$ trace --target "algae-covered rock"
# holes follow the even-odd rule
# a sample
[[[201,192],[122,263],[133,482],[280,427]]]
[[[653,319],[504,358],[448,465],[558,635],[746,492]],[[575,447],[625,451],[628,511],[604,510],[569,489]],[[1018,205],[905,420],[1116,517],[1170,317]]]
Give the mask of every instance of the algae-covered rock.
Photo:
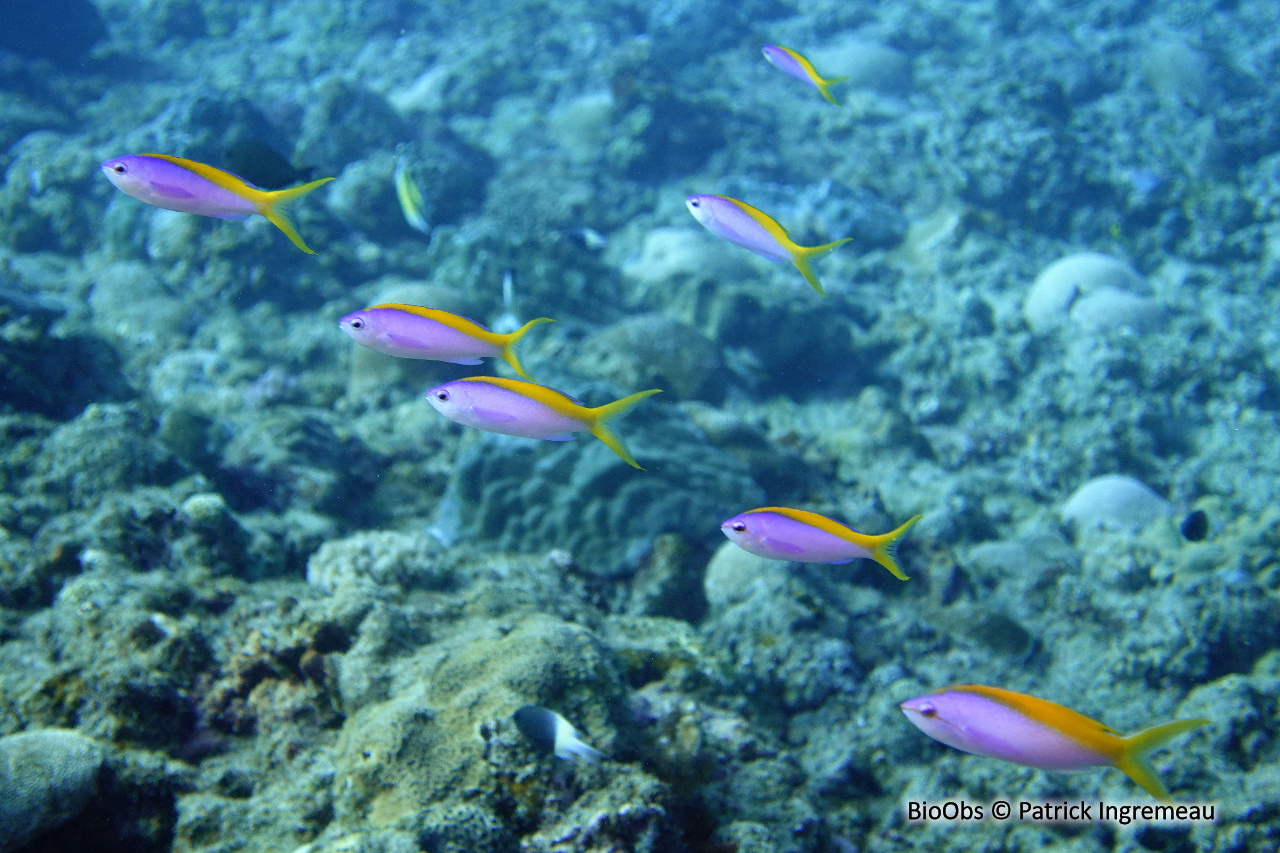
[[[487,183],[495,171],[495,161],[486,153],[469,145],[445,126],[440,125],[415,133],[415,140],[397,151],[423,196],[424,214],[432,227],[455,224],[479,209],[484,203]]]
[[[714,615],[732,606],[743,603],[758,593],[784,584],[786,580],[788,563],[768,559],[745,551],[730,542],[725,542],[720,546],[707,566],[704,578],[705,597]]]
[[[863,672],[853,645],[845,638],[849,627],[833,602],[823,601],[790,570],[792,564],[760,558],[726,542],[709,563],[704,584],[711,613],[703,625],[709,642],[731,651],[736,677],[748,689],[793,711],[816,707],[832,694],[853,690]]]
[[[721,280],[710,286],[706,277],[675,278],[648,294],[649,305],[697,329],[729,353],[740,351],[737,363],[758,378],[763,394],[776,393],[796,397],[819,386],[828,391],[833,381],[843,389],[858,386],[877,369],[874,360],[856,349],[853,333],[862,307],[834,296],[827,300],[818,299],[793,269],[786,271],[779,264],[775,271],[790,280],[781,286],[754,276]]]
[[[0,187],[0,216],[6,225],[0,232],[0,242],[25,252],[60,251],[70,254],[80,252],[91,242],[100,222],[100,210],[91,190],[97,171],[95,158],[89,146],[79,145],[66,135],[43,129],[33,131],[15,142],[0,162],[5,164],[4,180]]]
[[[426,807],[454,803],[459,795],[481,804],[496,794],[496,774],[505,762],[487,760],[494,749],[507,756],[506,734],[516,731],[510,715],[525,703],[552,707],[574,721],[597,747],[606,752],[612,733],[608,710],[618,704],[618,689],[605,647],[591,631],[547,616],[533,615],[513,625],[480,619],[473,620],[457,635],[423,647],[397,667],[391,699],[355,710],[343,727],[336,749],[335,816],[342,824],[395,828],[417,826]],[[509,759],[529,761],[534,755],[532,746],[514,747]]]
[[[485,434],[460,453],[435,523],[447,537],[474,537],[491,540],[504,549],[531,552],[561,549],[570,553],[575,563],[594,575],[610,575],[635,567],[658,534],[673,531],[696,543],[709,543],[719,536],[718,523],[746,505],[760,502],[765,497],[738,459],[707,444],[687,420],[673,412],[646,410],[644,405],[618,423],[616,430],[646,471],[634,470],[594,437],[556,444]]]
[[[241,412],[234,423],[235,431],[221,448],[216,470],[208,472],[218,483],[220,493],[238,510],[256,509],[266,505],[278,510],[291,506],[341,515],[349,512],[358,515],[370,509],[366,502],[351,500],[357,493],[364,496],[377,477],[378,465],[376,458],[343,421],[330,412],[316,408],[277,406],[261,413]]]
[[[407,233],[411,230],[399,212],[393,176],[396,168],[396,158],[390,151],[377,151],[364,158],[347,164],[326,191],[323,200],[324,205],[348,228],[365,233]]]
[[[77,418],[55,429],[45,443],[35,465],[28,487],[61,495],[71,509],[88,508],[112,491],[127,491],[142,485],[168,485],[182,473],[182,465],[155,439],[155,423],[136,406],[117,404],[92,404]]]
[[[656,184],[673,176],[696,171],[727,141],[725,130],[730,114],[718,99],[656,79],[651,70],[660,66],[650,65],[635,78],[627,79],[615,76],[613,90],[617,95],[618,129],[614,142],[607,151],[610,165],[617,167],[630,179]]]
[[[178,537],[172,545],[178,561],[187,566],[200,566],[216,574],[248,574],[250,566],[248,551],[251,536],[231,511],[224,499],[217,493],[203,492],[191,496],[181,503],[176,519],[187,535]]]
[[[1188,582],[1168,586],[1143,599],[1144,617],[1121,637],[1112,639],[1116,653],[1111,665],[1115,672],[1157,683],[1195,684],[1233,672],[1245,672],[1274,645],[1273,640],[1280,628],[1280,601],[1264,592],[1253,579],[1235,571],[1194,578]],[[1180,626],[1193,626],[1191,633]]]
[[[615,776],[606,787],[588,792],[561,813],[547,814],[543,826],[522,841],[522,849],[539,853],[562,851],[566,853],[586,853],[599,850],[611,850],[620,853],[660,853],[678,849],[680,835],[669,790],[656,779],[644,772],[634,770]]]
[[[827,475],[814,468],[798,448],[770,440],[763,419],[745,416],[737,409],[718,409],[702,403],[692,401],[680,406],[710,443],[736,457],[745,464],[752,477],[765,491],[771,501],[784,506],[792,499],[803,499],[819,490]],[[859,405],[857,423],[843,422],[849,435],[862,435],[871,430],[863,409]],[[859,463],[848,454],[842,454],[841,460],[852,467]],[[894,437],[898,444],[912,436],[905,430]]]
[[[181,156],[227,169],[226,151],[235,141],[251,138],[276,147],[282,141],[269,120],[255,104],[244,98],[219,96],[206,89],[190,98],[175,102],[152,120],[147,128],[151,137],[166,144],[159,150],[169,150],[170,144],[181,147]],[[159,32],[161,25],[156,19],[162,15],[161,8],[172,8],[177,3],[148,3],[146,10],[134,23],[136,27]],[[159,37],[167,37],[173,34],[170,30]]]
[[[826,850],[823,820],[813,804],[800,795],[803,775],[796,763],[787,757],[760,759],[746,764],[728,781],[726,797],[741,819],[728,823],[724,834],[730,843],[739,840],[735,830],[743,826],[750,827],[744,843],[739,849],[746,853],[817,853]]]
[[[189,691],[195,678],[209,663],[211,651],[197,619],[186,612],[192,605],[191,588],[162,573],[117,575],[113,572],[91,572],[70,580],[59,592],[48,618],[48,633],[39,654],[30,654],[30,670],[22,676],[33,681],[21,695],[20,706],[25,717],[45,725],[75,725],[81,730],[115,743],[134,742],[157,748],[176,746],[190,727]]]
[[[694,328],[659,313],[654,312],[632,316],[607,327],[584,341],[573,366],[579,373],[609,380],[619,387],[661,387],[679,399],[697,398],[717,402],[723,398],[727,381],[725,366],[716,347]]]
[[[446,853],[515,853],[520,847],[512,830],[494,811],[474,803],[462,803],[449,806],[428,808],[420,817],[415,828],[415,835],[424,849]]]
[[[316,85],[309,96],[295,153],[297,161],[315,165],[318,170],[327,174],[336,174],[347,164],[363,158],[373,151],[387,148],[410,136],[407,128],[395,111],[379,94],[334,75],[326,78]]]
[[[121,571],[148,571],[160,568],[178,568],[173,550],[174,541],[182,531],[182,525],[177,522],[177,505],[164,491],[156,489],[140,489],[133,492],[112,492],[104,495],[91,507],[57,515],[41,526],[35,537],[36,549],[51,558],[68,559],[82,566]]]
[[[0,853],[16,850],[35,838],[76,816],[94,795],[103,759],[102,749],[96,742],[72,730],[42,729],[0,738]]]
[[[61,563],[74,563],[74,560],[41,560],[30,542],[22,537],[11,535],[0,527],[0,607],[24,607],[39,603],[48,603],[52,598],[52,589],[59,573],[56,567]]]
[[[434,134],[415,143],[396,146],[395,151],[380,149],[347,164],[331,187],[326,188],[323,204],[349,228],[385,244],[397,240],[407,241],[405,247],[425,246],[437,227],[454,224],[483,205],[487,182],[493,171],[492,160],[484,153],[468,146],[447,130],[437,130]],[[403,179],[417,189],[417,209],[422,221],[409,224],[398,197],[398,188]]]
[[[600,159],[611,139],[611,125],[614,109],[614,99],[608,91],[584,94],[558,104],[547,117],[548,129],[552,137],[572,160],[582,163],[589,163]]]
[[[773,19],[784,12],[774,0],[751,0],[745,4],[716,0],[712,2],[690,2],[686,0],[661,0],[639,10],[648,17],[640,23],[648,37],[653,63],[665,68],[677,68],[735,43],[756,21]]]
[[[54,334],[50,328],[66,311],[61,303],[47,297],[0,285],[0,376],[4,376],[4,398],[0,405],[56,417],[72,417],[92,400],[118,400],[128,395],[129,389],[120,371],[119,358],[111,347],[100,339],[89,336],[62,336]]]
[[[405,588],[437,586],[440,580],[435,569],[435,559],[439,551],[439,545],[425,536],[386,531],[359,533],[341,540],[326,542],[307,562],[307,581],[328,594],[348,594],[363,589],[367,595],[381,588],[402,592]]]
[[[684,538],[676,534],[666,533],[655,537],[651,551],[642,561],[632,581],[626,611],[632,615],[667,616],[694,622],[700,619],[707,608],[701,582],[701,551],[693,548]]]

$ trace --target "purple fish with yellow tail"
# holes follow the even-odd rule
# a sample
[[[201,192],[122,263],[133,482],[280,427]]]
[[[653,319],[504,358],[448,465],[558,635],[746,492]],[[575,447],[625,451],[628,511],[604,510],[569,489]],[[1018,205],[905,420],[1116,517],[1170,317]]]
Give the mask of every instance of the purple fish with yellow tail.
[[[767,61],[787,74],[817,88],[827,101],[838,106],[840,102],[829,92],[829,87],[847,79],[846,75],[825,79],[818,74],[809,60],[797,52],[784,46],[769,44],[761,49]]]
[[[751,510],[724,521],[721,525],[722,532],[737,546],[751,553],[770,559],[813,563],[842,564],[862,558],[874,560],[902,581],[908,579],[897,564],[895,556],[897,542],[922,516],[915,516],[891,532],[879,535],[865,535],[820,514],[789,508],[765,507]]]
[[[285,206],[334,178],[324,178],[293,188],[275,191],[264,191],[233,174],[201,163],[168,155],[151,153],[118,157],[101,163],[101,170],[113,184],[128,195],[147,203],[165,209],[224,219],[242,219],[255,214],[262,215],[284,232],[295,245],[309,254],[315,254],[304,242],[284,213]]]
[[[902,702],[899,706],[913,725],[934,739],[965,752],[1045,770],[1076,770],[1099,766],[1114,766],[1159,800],[1168,801],[1171,797],[1148,760],[1150,754],[1185,732],[1211,722],[1204,719],[1185,719],[1159,725],[1127,737],[1100,723],[1053,702],[998,688],[979,685],[959,685]]]
[[[339,321],[340,328],[361,346],[386,354],[403,358],[443,361],[457,364],[476,365],[485,357],[500,357],[507,361],[519,376],[530,379],[514,352],[514,346],[532,327],[553,321],[549,318],[533,319],[509,334],[496,333],[467,318],[441,310],[403,304],[380,304],[347,315]]]
[[[779,223],[761,211],[739,200],[724,196],[701,194],[686,197],[686,206],[695,219],[713,233],[770,260],[792,262],[815,290],[822,295],[827,295],[810,263],[810,259],[823,254],[851,240],[846,238],[818,246],[808,247],[797,245]]]
[[[619,437],[609,429],[608,422],[623,414],[640,401],[662,391],[654,389],[639,392],[600,407],[590,408],[557,390],[527,382],[493,377],[473,377],[445,383],[426,392],[427,401],[444,417],[460,424],[496,433],[553,441],[570,441],[576,432],[588,432],[600,440],[631,466],[641,468]]]

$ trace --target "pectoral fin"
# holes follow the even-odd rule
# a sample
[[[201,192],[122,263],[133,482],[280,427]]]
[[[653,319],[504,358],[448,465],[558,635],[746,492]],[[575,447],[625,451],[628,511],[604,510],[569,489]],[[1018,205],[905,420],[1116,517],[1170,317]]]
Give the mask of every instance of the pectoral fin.
[[[769,538],[763,541],[769,548],[778,552],[800,556],[805,553],[805,549],[790,542]]]
[[[518,419],[515,416],[505,411],[477,407],[471,410],[476,418],[486,423],[498,424],[499,423],[509,423]]]

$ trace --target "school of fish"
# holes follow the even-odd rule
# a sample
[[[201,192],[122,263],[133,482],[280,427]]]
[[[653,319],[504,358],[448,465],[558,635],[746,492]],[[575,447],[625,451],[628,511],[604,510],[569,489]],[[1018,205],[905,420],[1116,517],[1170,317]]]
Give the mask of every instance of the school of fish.
[[[569,441],[582,431],[599,439],[631,467],[644,470],[609,423],[661,389],[648,389],[593,408],[555,389],[534,383],[513,349],[529,330],[552,319],[537,318],[503,334],[464,317],[430,307],[382,303],[352,312],[339,320],[339,328],[361,346],[392,357],[477,365],[485,358],[502,358],[523,381],[478,375],[445,383],[426,391],[427,403],[449,421],[490,432],[549,441]],[[969,684],[949,687],[899,703],[909,722],[931,738],[965,752],[1046,770],[1076,770],[1099,766],[1118,768],[1156,799],[1168,800],[1170,795],[1149,762],[1149,755],[1180,735],[1210,722],[1188,718],[1155,726],[1129,737],[1054,702],[999,688]],[[173,155],[149,153],[116,157],[100,164],[106,178],[127,195],[159,208],[221,219],[241,219],[261,214],[303,251],[314,255],[286,215],[286,207],[334,178],[326,177],[286,189],[265,189],[231,172]],[[760,507],[725,520],[720,529],[734,545],[760,557],[783,561],[837,565],[870,558],[902,581],[908,580],[894,555],[900,538],[922,518],[917,514],[887,534],[867,535],[814,512],[782,507]],[[827,293],[810,261],[852,240],[847,237],[816,246],[799,246],[776,220],[744,201],[720,195],[694,194],[685,199],[690,214],[711,233],[768,260],[792,263],[817,294]],[[541,750],[565,759],[601,760],[603,756],[585,743],[576,729],[553,710],[527,705],[513,715],[517,728]],[[815,88],[831,104],[840,105],[830,89],[845,77],[823,78],[803,55],[787,47],[770,44],[762,48],[763,58],[783,72]],[[240,143],[228,151],[228,159],[262,163],[262,186],[305,177],[309,170],[296,170],[283,158],[257,143]],[[428,212],[407,163],[398,159],[393,182],[406,222],[417,231],[430,233]]]

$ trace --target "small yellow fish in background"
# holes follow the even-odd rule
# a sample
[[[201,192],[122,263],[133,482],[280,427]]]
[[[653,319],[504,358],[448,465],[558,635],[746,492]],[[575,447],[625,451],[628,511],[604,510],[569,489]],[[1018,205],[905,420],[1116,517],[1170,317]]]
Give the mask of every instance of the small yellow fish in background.
[[[429,234],[431,229],[426,213],[426,203],[419,188],[412,177],[410,170],[403,159],[397,159],[394,175],[394,180],[397,197],[406,222],[414,229],[424,234]]]
[[[790,48],[778,45],[769,44],[763,47],[762,51],[766,60],[790,76],[814,86],[829,103],[839,106],[840,103],[830,92],[828,87],[848,79],[846,75],[825,79],[818,74],[808,59]]]

